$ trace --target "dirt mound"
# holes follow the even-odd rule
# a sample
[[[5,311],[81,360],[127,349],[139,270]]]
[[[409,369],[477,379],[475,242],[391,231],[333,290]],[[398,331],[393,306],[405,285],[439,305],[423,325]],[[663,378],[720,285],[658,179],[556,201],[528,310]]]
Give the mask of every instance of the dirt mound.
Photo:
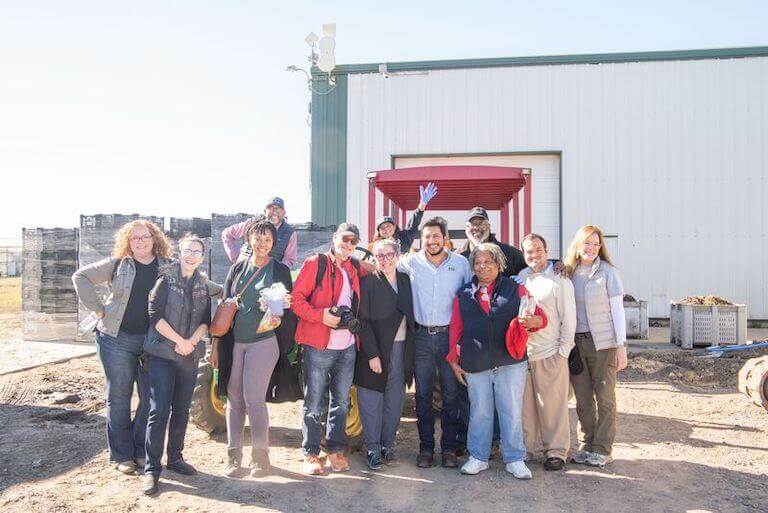
[[[723,388],[737,392],[738,372],[747,360],[765,354],[764,350],[756,349],[729,353],[719,358],[710,358],[705,350],[682,351],[649,350],[629,355],[628,368],[620,374],[620,379],[624,381],[663,381],[693,386]]]
[[[689,296],[682,299],[680,303],[687,305],[703,305],[708,306],[729,305],[733,305],[733,303],[721,297],[712,295],[705,296]]]

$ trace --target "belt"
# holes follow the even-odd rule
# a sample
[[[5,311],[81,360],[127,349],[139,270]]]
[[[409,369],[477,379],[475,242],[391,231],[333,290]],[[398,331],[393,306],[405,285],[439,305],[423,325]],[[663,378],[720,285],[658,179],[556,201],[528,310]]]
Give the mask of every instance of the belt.
[[[441,333],[449,331],[449,325],[435,326],[427,326],[421,325],[417,323],[415,328],[418,330],[426,330],[430,334],[434,334]]]
[[[591,336],[591,333],[589,332],[584,332],[582,333],[577,333],[575,334],[575,338],[583,339],[587,338]]]

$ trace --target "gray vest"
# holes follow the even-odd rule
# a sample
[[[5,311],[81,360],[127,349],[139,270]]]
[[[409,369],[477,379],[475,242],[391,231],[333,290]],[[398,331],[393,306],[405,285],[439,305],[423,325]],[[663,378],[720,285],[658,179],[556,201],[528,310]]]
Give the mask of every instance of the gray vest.
[[[173,330],[181,336],[187,338],[191,336],[207,315],[208,293],[205,278],[197,269],[191,279],[193,283],[191,290],[191,297],[187,296],[190,290],[181,277],[180,263],[175,263],[160,272],[165,277],[168,288],[167,300],[163,317]],[[198,344],[195,351],[191,356],[201,357],[205,349],[202,339]]]
[[[617,346],[607,287],[606,266],[610,265],[597,258],[593,264],[591,272],[585,284],[585,302],[590,332],[597,350],[612,348]]]
[[[282,262],[291,236],[294,232],[293,227],[288,223],[283,221],[277,231],[277,239],[274,244],[272,249],[269,254],[270,257],[277,261]],[[252,254],[252,250],[247,240],[244,240],[238,260],[251,258]],[[259,216],[252,219],[255,221],[264,217]]]

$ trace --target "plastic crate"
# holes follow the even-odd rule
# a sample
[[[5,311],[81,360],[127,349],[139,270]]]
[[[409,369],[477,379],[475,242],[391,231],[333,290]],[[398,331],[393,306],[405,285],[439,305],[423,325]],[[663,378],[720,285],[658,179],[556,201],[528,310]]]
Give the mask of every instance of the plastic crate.
[[[649,328],[648,313],[648,306],[647,301],[624,301],[624,306],[626,322],[626,334],[628,339],[648,339]]]
[[[681,348],[688,349],[699,346],[706,346],[730,344],[742,344],[746,342],[747,322],[747,310],[746,305],[719,305],[715,306],[701,305],[693,305],[670,302],[670,342],[680,346]]]

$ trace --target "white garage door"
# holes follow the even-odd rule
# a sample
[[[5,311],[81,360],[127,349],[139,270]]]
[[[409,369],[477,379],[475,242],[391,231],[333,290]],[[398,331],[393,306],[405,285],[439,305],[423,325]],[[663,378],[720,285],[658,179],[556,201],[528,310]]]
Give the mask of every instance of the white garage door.
[[[492,155],[440,157],[396,157],[394,168],[447,165],[488,165],[530,168],[533,181],[532,192],[532,230],[544,237],[547,241],[551,258],[562,258],[562,248],[560,218],[560,157],[556,154],[537,154],[533,155]],[[463,229],[465,222],[465,212],[428,211],[430,213],[443,216],[448,220],[450,230]],[[498,233],[500,226],[500,211],[488,212],[494,232]],[[519,237],[523,237],[524,222],[521,216]],[[521,212],[525,212],[524,199],[521,195]],[[510,233],[509,241],[514,241],[514,234]],[[510,221],[510,232],[515,228]]]

